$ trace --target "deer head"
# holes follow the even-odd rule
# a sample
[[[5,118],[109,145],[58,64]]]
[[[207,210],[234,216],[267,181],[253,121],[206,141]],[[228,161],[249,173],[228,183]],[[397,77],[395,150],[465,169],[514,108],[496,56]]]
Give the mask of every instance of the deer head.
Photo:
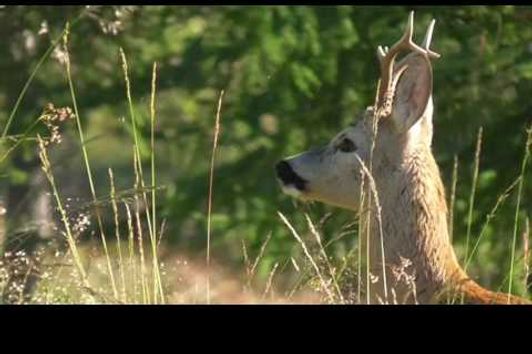
[[[411,12],[402,38],[390,48],[379,46],[377,51],[381,73],[375,103],[366,109],[357,123],[352,125],[338,134],[325,146],[290,157],[279,162],[276,166],[277,176],[285,193],[291,194],[303,199],[314,200],[349,209],[356,210],[359,206],[359,194],[361,179],[366,166],[372,162],[372,172],[376,179],[380,177],[384,178],[395,170],[400,169],[406,155],[421,146],[430,147],[432,136],[432,71],[430,59],[440,56],[429,49],[435,21],[431,21],[421,47],[413,43],[413,12]],[[405,57],[396,63],[399,53],[406,53]]]
[[[432,71],[430,59],[440,57],[429,49],[435,21],[431,21],[421,47],[413,42],[413,12],[411,12],[402,38],[389,49],[379,46],[377,53],[380,64],[381,75],[374,105],[367,108],[359,121],[338,134],[326,146],[285,159],[276,165],[277,175],[285,192],[304,199],[321,201],[325,203],[353,210],[361,209],[362,181],[369,181],[371,190],[377,192],[378,213],[368,213],[370,230],[368,236],[376,239],[367,238],[368,252],[368,274],[375,275],[378,280],[367,284],[367,302],[383,301],[389,303],[390,288],[394,297],[408,303],[417,302],[425,303],[437,301],[445,294],[452,297],[459,293],[465,301],[473,303],[527,303],[527,300],[506,294],[495,293],[485,289],[469,278],[459,264],[448,236],[447,213],[445,194],[438,167],[431,150],[432,134]],[[403,266],[404,260],[409,260],[410,280],[404,282]],[[396,63],[397,55],[406,51],[404,58]]]

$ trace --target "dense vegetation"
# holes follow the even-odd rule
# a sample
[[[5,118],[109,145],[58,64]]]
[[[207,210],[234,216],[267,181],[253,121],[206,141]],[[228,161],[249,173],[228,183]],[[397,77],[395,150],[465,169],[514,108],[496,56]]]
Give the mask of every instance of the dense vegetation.
[[[276,213],[280,209],[303,234],[308,228],[302,209],[318,223],[325,242],[336,239],[327,249],[333,259],[342,260],[356,245],[356,227],[352,227],[353,216],[348,212],[317,204],[302,205],[281,194],[272,169],[277,159],[323,143],[356,118],[358,113],[373,102],[379,72],[375,52],[378,44],[389,45],[398,39],[410,7],[296,6],[241,7],[99,6],[32,7],[9,6],[0,8],[0,117],[0,199],[6,208],[4,244],[29,247],[42,238],[62,238],[61,233],[34,220],[42,211],[42,202],[56,207],[47,181],[42,174],[35,136],[50,136],[47,124],[34,124],[49,102],[56,107],[73,107],[72,94],[67,77],[62,33],[69,21],[68,47],[73,87],[99,202],[108,205],[109,190],[108,168],[113,167],[116,189],[129,199],[135,180],[133,169],[133,141],[137,138],[145,174],[149,176],[151,152],[150,100],[153,62],[157,62],[157,114],[154,134],[157,178],[157,219],[164,224],[163,243],[169,251],[205,256],[210,162],[216,111],[220,91],[224,89],[219,147],[215,161],[211,248],[214,259],[239,271],[243,263],[242,241],[250,254],[258,254],[264,241],[271,235],[258,268],[258,278],[266,280],[278,263],[282,272],[290,268],[291,257],[301,256],[301,248]],[[532,118],[532,8],[520,6],[416,7],[416,37],[421,38],[431,18],[437,19],[433,48],[443,56],[434,63],[435,134],[433,147],[450,198],[454,158],[458,161],[456,197],[454,205],[453,242],[462,260],[469,228],[469,251],[482,234],[482,239],[468,269],[485,286],[507,289],[514,230],[517,226],[513,292],[525,294],[524,238],[531,209],[532,172],[525,170],[517,220],[518,184],[503,195],[521,173],[527,130]],[[70,120],[60,127],[63,142],[48,150],[62,197],[69,198],[71,218],[85,210],[91,222],[82,239],[99,241],[94,210],[76,124]],[[120,47],[127,58],[137,136],[131,123]],[[478,180],[473,188],[475,150],[479,127],[483,129]],[[103,213],[104,228],[111,239],[114,222],[112,215]],[[60,230],[60,217],[52,213]],[[470,214],[472,190],[475,194]],[[126,225],[124,213],[119,223]]]

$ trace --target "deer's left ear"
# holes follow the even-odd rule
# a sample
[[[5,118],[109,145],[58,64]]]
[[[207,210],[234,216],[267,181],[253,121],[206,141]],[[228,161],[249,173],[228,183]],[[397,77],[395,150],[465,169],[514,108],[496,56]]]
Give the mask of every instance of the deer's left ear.
[[[392,113],[391,117],[398,132],[402,133],[406,132],[422,117],[426,110],[432,93],[432,69],[428,58],[421,55],[410,55],[404,59],[397,71],[399,71],[406,66],[406,69],[400,74],[399,81],[396,86]]]

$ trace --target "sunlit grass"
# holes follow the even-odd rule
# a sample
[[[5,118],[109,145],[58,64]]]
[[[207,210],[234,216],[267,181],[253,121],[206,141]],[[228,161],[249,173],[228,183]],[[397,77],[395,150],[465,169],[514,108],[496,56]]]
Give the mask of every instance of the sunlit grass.
[[[369,221],[357,223],[358,232],[340,230],[337,235],[323,235],[307,213],[301,212],[307,223],[308,231],[297,230],[284,213],[279,212],[280,220],[294,237],[294,243],[303,254],[300,258],[292,254],[274,260],[265,279],[256,282],[258,268],[266,253],[272,234],[266,235],[255,258],[251,259],[244,235],[242,239],[242,252],[244,260],[240,271],[226,271],[214,261],[211,254],[212,222],[212,206],[216,191],[214,187],[215,162],[221,126],[221,111],[223,92],[219,96],[215,119],[209,174],[208,188],[206,257],[193,261],[180,261],[179,267],[171,267],[166,263],[179,260],[178,256],[161,255],[160,242],[164,232],[158,209],[157,193],[158,183],[155,147],[155,132],[157,121],[157,63],[153,64],[149,109],[150,135],[149,144],[150,186],[144,180],[143,163],[147,158],[141,149],[142,144],[138,122],[139,117],[131,91],[128,62],[124,50],[120,50],[126,97],[133,141],[119,152],[132,151],[132,167],[128,176],[134,179],[133,192],[127,195],[116,188],[114,170],[109,167],[109,196],[97,195],[80,110],[83,106],[83,98],[76,95],[76,83],[68,53],[68,26],[59,38],[40,60],[22,90],[4,128],[2,139],[15,141],[0,159],[0,164],[23,142],[38,142],[42,168],[48,181],[61,221],[61,229],[57,231],[57,237],[66,243],[67,249],[51,245],[44,259],[54,265],[45,264],[32,303],[154,303],[294,302],[360,303],[365,295],[368,302],[371,294],[369,288],[363,289],[363,252],[369,250],[369,241],[363,242],[364,233],[368,233]],[[91,215],[97,218],[100,243],[83,240],[87,233],[77,232],[54,174],[54,168],[48,156],[49,150],[56,147],[46,144],[46,139],[33,133],[34,128],[43,120],[39,117],[20,135],[6,135],[31,82],[50,52],[62,40],[67,57],[65,69],[76,122],[77,136],[92,198]],[[481,152],[482,130],[479,131],[473,167],[473,178],[469,196],[465,253],[465,269],[470,264],[486,234],[487,229],[500,207],[517,189],[517,196],[511,248],[510,268],[507,275],[509,292],[516,277],[514,265],[519,259],[517,243],[526,170],[531,142],[531,129],[529,129],[519,176],[501,195],[494,197],[495,205],[488,214],[477,238],[473,240],[473,218]],[[347,236],[358,239],[358,244],[342,259],[337,259],[328,252],[328,246]],[[367,167],[362,204],[371,203],[379,213],[378,196],[371,178],[371,166]],[[455,157],[452,182],[449,223],[453,226],[453,215],[458,177],[458,163]],[[277,286],[276,282],[285,277],[284,271],[292,266],[299,279],[289,287]],[[113,237],[106,238],[101,215],[112,215]],[[354,296],[345,292],[346,284],[355,284]],[[528,276],[527,260],[528,248],[524,245],[525,275]],[[371,282],[369,268],[366,268],[366,285]],[[358,221],[369,218],[369,213],[358,215]],[[383,278],[384,292],[389,291]],[[380,251],[384,259],[383,244]],[[469,242],[475,242],[471,250]],[[57,254],[49,251],[57,249]],[[387,297],[384,302],[391,303]]]

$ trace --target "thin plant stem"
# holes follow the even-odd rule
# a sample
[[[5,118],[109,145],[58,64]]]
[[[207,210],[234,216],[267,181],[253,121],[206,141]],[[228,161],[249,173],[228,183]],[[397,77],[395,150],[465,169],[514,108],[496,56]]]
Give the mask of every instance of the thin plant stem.
[[[512,190],[513,190],[520,180],[519,176],[498,198],[494,206],[491,211],[487,214],[485,222],[481,229],[479,236],[476,241],[474,246],[465,262],[464,269],[467,269],[472,259],[473,259],[477,249],[487,230],[490,221],[495,217],[496,213],[499,208],[509,196]]]
[[[472,185],[469,200],[469,204],[467,224],[465,256],[465,260],[467,260],[469,255],[469,243],[473,218],[473,214],[475,199],[478,176],[480,162],[480,158],[483,128],[481,126],[478,132],[476,146],[473,173]]]
[[[273,287],[272,289],[273,278],[276,273],[279,264],[280,263],[276,262],[273,267],[269,275],[265,289],[263,293],[262,298],[264,299],[268,293],[270,291],[273,299]]]
[[[365,201],[365,195],[364,191],[365,185],[365,176],[363,173],[361,177],[360,194],[360,204],[361,206],[358,211],[359,215],[358,236],[357,259],[358,260],[357,267],[357,303],[361,303],[362,279],[362,250],[365,243],[365,237],[366,237],[364,229],[364,221],[362,217],[362,212]]]
[[[528,293],[529,282],[530,266],[529,262],[530,246],[530,222],[528,216],[525,221],[525,230],[522,234],[523,242],[523,254],[524,262],[523,260],[524,270],[524,278],[523,276],[525,293]]]
[[[71,228],[68,219],[66,211],[62,203],[55,181],[52,169],[44,142],[39,135],[37,135],[39,146],[39,157],[41,161],[41,167],[47,178],[52,189],[52,193],[56,201],[57,207],[61,215],[61,219],[65,228],[66,240],[73,257],[82,282],[84,286],[90,288],[90,286],[85,269],[81,260]]]
[[[450,197],[449,208],[448,228],[449,232],[449,240],[452,245],[453,239],[454,227],[454,213],[456,193],[456,189],[458,177],[458,159],[457,155],[454,155],[453,165],[452,180]]]
[[[256,273],[256,268],[257,270],[258,265],[264,254],[266,248],[272,236],[272,233],[270,232],[263,243],[262,244],[258,254],[255,259],[253,263],[254,264],[249,264],[248,275],[247,283],[248,289],[251,285],[251,283]],[[247,255],[247,251],[244,253],[246,258],[248,258]],[[243,250],[246,250],[245,246]]]
[[[510,300],[510,293],[512,288],[513,282],[514,264],[517,239],[518,225],[520,209],[523,188],[525,177],[526,167],[528,160],[530,152],[530,147],[532,144],[532,125],[527,130],[527,136],[524,155],[522,160],[518,186],[516,206],[514,219],[514,223],[512,243],[510,265],[509,277],[508,290],[508,303]]]
[[[383,303],[388,304],[387,280],[385,270],[384,243],[384,235],[382,225],[382,210],[375,181],[371,173],[364,163],[361,158],[357,155],[356,158],[360,165],[363,173],[365,174],[368,179],[368,187],[369,195],[373,197],[375,208],[375,218],[377,223],[379,236],[381,242],[380,246],[383,272],[383,281],[384,283],[383,287],[385,299]],[[367,252],[368,262],[367,269],[370,270],[370,264],[369,260],[370,254],[369,242],[370,234],[370,226],[371,220],[369,219],[371,214],[371,204],[366,211],[368,216],[366,228],[367,230],[367,245],[368,243]],[[367,280],[370,280],[370,272],[367,275]],[[366,300],[370,301],[370,296],[368,295]]]
[[[76,123],[84,161],[89,182],[92,198],[95,203],[97,202],[97,198],[90,164],[84,136],[79,114],[78,106],[71,73],[70,57],[68,50],[69,24],[67,21],[63,39],[64,48],[66,55],[66,67],[67,79],[75,114]],[[106,258],[107,266],[114,297],[118,299],[118,292],[115,281],[109,253],[108,249],[99,207],[97,205],[94,210],[95,210],[97,220],[100,232],[101,240]]]
[[[126,96],[128,104],[132,127],[134,142],[134,152],[137,156],[135,166],[136,170],[139,175],[140,189],[136,189],[142,191],[143,200],[146,206],[145,211],[148,227],[148,231],[150,236],[150,240],[156,238],[154,231],[150,214],[150,209],[148,206],[148,199],[145,188],[144,178],[138,133],[131,92],[131,84],[128,73],[129,69],[127,59],[124,50],[120,47],[120,55],[122,62],[122,66],[126,88]],[[160,276],[155,274],[155,282],[159,282]],[[154,287],[159,289],[162,293],[162,286],[155,285]],[[152,77],[152,90],[155,83],[154,81],[156,77]],[[157,298],[155,298],[153,302],[157,303]],[[158,263],[156,273],[158,273]],[[154,94],[152,91],[152,97]]]
[[[134,197],[135,203],[135,216],[137,233],[139,253],[140,257],[140,280],[141,284],[142,294],[143,303],[150,303],[150,298],[146,278],[146,270],[144,249],[143,240],[143,236],[142,227],[140,219],[140,204],[138,194],[137,192]],[[138,169],[138,155],[134,153],[135,179],[135,189],[139,188],[140,181],[140,177]]]
[[[316,263],[312,257],[306,246],[304,242],[287,219],[282,213],[278,211],[277,213],[281,219],[290,230],[292,234],[300,244],[306,256],[310,262],[316,273],[319,279],[323,289],[328,297],[330,302],[334,304],[334,295],[330,290],[325,279],[321,273]]]
[[[154,278],[154,298],[156,299],[158,294],[162,304],[164,301],[164,297],[158,259],[157,245],[156,234],[157,236],[156,219],[156,183],[155,160],[155,131],[156,105],[155,101],[156,95],[157,65],[156,61],[153,65],[151,89],[150,106],[151,137],[151,178],[152,194],[151,192],[152,200],[152,211],[151,215],[152,219],[151,226],[152,224],[152,232],[150,233],[150,237],[152,249],[152,254]]]
[[[41,67],[48,58],[53,51],[63,38],[68,27],[65,27],[59,36],[54,39],[48,48],[43,55],[42,55],[26,81],[18,97],[12,110],[11,111],[1,136],[2,138],[6,137],[9,129],[14,119],[16,113],[27,91],[35,76]],[[74,18],[71,22],[73,27],[82,17],[87,9],[83,9],[78,16]]]
[[[314,235],[317,242],[319,246],[321,254],[324,259],[329,271],[331,279],[334,285],[339,299],[340,299],[341,303],[345,303],[345,300],[343,296],[336,278],[335,272],[329,260],[321,241],[321,238],[308,214],[305,213],[305,217],[306,219],[312,234]]]
[[[137,278],[137,265],[134,256],[135,256],[134,247],[134,229],[133,225],[132,214],[129,205],[124,201],[124,206],[126,210],[128,230],[128,244],[129,262],[129,266],[131,270],[130,279],[133,284],[133,301],[137,304],[137,295],[138,291],[137,286],[138,282]]]
[[[220,116],[222,103],[224,92],[225,91],[221,90],[218,102],[215,124],[211,158],[210,166],[209,181],[208,207],[207,216],[207,246],[206,255],[207,277],[206,292],[207,290],[207,303],[210,303],[210,255],[211,233],[211,223],[212,201],[213,193],[214,171],[215,158],[219,135],[220,129]]]
[[[116,244],[119,261],[119,274],[121,281],[121,294],[123,302],[127,302],[126,291],[126,285],[123,260],[121,247],[120,232],[118,216],[118,210],[116,198],[116,192],[113,173],[111,168],[109,168],[108,171],[110,183],[111,201],[113,211],[115,227]]]
[[[37,124],[41,121],[42,117],[41,115],[36,121],[32,123],[28,129],[22,134],[20,138],[18,138],[14,145],[10,147],[0,159],[0,164],[8,157],[10,153],[14,150],[23,142],[24,142],[29,134]],[[0,138],[0,140],[3,140],[9,138],[7,137],[3,138]]]

